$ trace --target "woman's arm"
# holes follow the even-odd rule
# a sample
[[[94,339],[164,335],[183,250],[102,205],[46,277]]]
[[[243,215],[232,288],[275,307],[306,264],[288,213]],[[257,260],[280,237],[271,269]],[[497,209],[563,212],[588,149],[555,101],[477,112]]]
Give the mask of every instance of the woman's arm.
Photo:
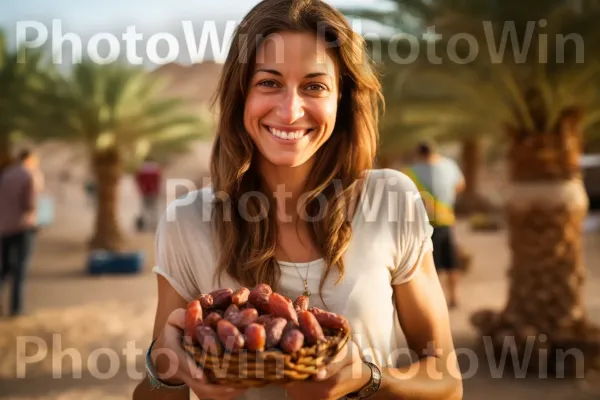
[[[177,309],[186,308],[187,303],[172,287],[163,276],[157,275],[158,285],[158,302],[152,338],[152,340],[156,339],[160,334],[167,321],[167,319],[172,312]],[[146,376],[138,385],[134,391],[132,399],[135,400],[189,400],[189,390],[176,391],[170,390],[160,390],[152,391],[150,383]]]
[[[451,334],[447,304],[438,278],[431,251],[424,256],[413,278],[406,283],[394,286],[394,293],[400,322],[410,349],[420,359],[407,367],[384,369],[381,387],[372,399],[445,399],[449,400],[462,399],[463,395],[462,379]]]

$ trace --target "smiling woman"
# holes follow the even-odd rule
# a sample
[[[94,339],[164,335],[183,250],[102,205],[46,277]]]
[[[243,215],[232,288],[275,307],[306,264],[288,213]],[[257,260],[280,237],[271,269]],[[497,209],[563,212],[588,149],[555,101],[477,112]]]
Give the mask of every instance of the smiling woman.
[[[337,79],[338,73],[334,56],[326,52],[326,44],[310,32],[281,32],[269,36],[257,53],[257,62],[249,87],[244,116],[244,126],[259,150],[258,155],[263,171],[283,166],[288,167],[299,167],[309,170],[314,162],[313,155],[330,137],[335,127],[339,89]]]
[[[377,145],[378,102],[381,88],[365,52],[364,43],[339,12],[320,0],[264,0],[249,12],[237,30],[223,70],[217,98],[221,115],[211,160],[212,185],[194,193],[194,201],[172,203],[163,218],[157,232],[157,274],[159,299],[152,346],[148,350],[148,369],[152,378],[141,383],[133,399],[187,399],[189,388],[200,398],[259,400],[284,399],[397,398],[461,399],[462,387],[449,325],[448,311],[432,258],[431,227],[415,184],[399,171],[371,169]],[[251,287],[265,282],[280,294],[293,299],[304,293],[311,305],[347,317],[353,336],[331,364],[308,380],[288,384],[243,390],[210,383],[192,363],[181,346],[187,303],[221,288]]]

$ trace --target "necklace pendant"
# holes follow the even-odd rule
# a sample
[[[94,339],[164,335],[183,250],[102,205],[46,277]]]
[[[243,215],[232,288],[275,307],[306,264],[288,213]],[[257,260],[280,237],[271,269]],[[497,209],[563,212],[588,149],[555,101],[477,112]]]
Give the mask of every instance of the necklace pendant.
[[[304,290],[303,295],[309,297],[311,296],[311,292],[308,289],[308,281],[306,280],[304,280],[304,284],[305,292]]]

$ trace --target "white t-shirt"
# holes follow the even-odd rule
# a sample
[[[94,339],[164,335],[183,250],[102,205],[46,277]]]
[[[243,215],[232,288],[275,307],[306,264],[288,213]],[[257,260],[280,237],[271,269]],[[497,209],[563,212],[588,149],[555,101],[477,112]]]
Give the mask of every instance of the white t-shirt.
[[[337,269],[332,270],[323,289],[323,297],[330,311],[343,315],[349,320],[352,330],[352,338],[361,350],[364,358],[382,366],[396,366],[398,360],[406,362],[405,342],[398,319],[392,285],[404,283],[411,279],[415,271],[414,267],[427,251],[432,251],[431,236],[433,229],[430,225],[416,186],[405,174],[391,169],[369,170],[364,183],[361,198],[352,220],[353,235],[344,259],[346,268],[343,280],[336,287]],[[197,199],[185,206],[175,201],[170,204],[158,228],[156,243],[157,264],[153,271],[165,277],[179,294],[188,301],[218,288],[213,278],[216,264],[210,223],[212,192],[211,188],[204,188],[194,193]],[[311,306],[324,307],[318,294],[319,283],[325,266],[323,260],[319,259],[308,263],[296,263],[280,262],[281,276],[277,291],[295,300],[305,289],[296,267],[303,278],[307,272]],[[283,399],[285,395],[281,388],[251,389],[243,399]],[[235,289],[241,286],[228,276],[222,276],[221,286]]]

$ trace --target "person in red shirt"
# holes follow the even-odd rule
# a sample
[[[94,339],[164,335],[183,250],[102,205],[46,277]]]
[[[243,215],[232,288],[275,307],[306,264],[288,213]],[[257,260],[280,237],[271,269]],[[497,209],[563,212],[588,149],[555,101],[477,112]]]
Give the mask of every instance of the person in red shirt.
[[[136,175],[136,182],[142,199],[141,206],[141,212],[137,222],[138,230],[153,229],[157,226],[158,210],[158,199],[161,189],[161,183],[162,175],[160,165],[149,157],[142,164]]]

